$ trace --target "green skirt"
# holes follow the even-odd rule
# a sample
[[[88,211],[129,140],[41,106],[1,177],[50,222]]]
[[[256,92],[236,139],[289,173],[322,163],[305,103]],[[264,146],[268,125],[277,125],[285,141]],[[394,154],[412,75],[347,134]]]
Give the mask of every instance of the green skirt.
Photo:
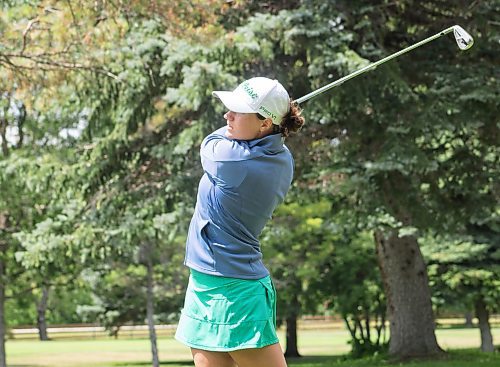
[[[252,348],[261,348],[278,342],[276,331],[276,292],[272,282],[270,276],[256,280],[247,280],[215,276],[191,270],[184,306],[175,336],[176,339],[190,347],[203,350],[224,352]]]

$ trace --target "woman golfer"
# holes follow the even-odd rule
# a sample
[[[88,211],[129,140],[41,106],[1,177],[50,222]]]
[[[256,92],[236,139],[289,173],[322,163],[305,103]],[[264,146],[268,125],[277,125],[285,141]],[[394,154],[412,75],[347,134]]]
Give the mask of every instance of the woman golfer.
[[[304,122],[297,106],[291,103],[288,93],[278,81],[258,76],[243,82],[233,91],[216,91],[212,94],[219,98],[228,110],[224,117],[228,124],[205,137],[201,147],[201,161],[204,173],[199,184],[197,202],[187,238],[185,263],[191,271],[183,310],[176,333],[176,339],[190,347],[196,367],[284,367],[286,363],[276,333],[276,293],[268,271],[262,261],[259,236],[274,210],[283,200],[291,184],[293,172],[293,157],[283,142],[283,138],[300,129]]]

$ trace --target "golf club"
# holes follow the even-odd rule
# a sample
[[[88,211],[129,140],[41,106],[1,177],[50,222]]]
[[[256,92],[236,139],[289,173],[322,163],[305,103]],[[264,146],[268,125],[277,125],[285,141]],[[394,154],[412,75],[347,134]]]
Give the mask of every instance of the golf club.
[[[461,50],[466,50],[473,46],[474,40],[460,25],[454,25],[440,32],[417,43],[384,58],[376,62],[370,64],[352,73],[337,80],[318,89],[295,100],[294,103],[299,104],[312,98],[330,89],[340,85],[346,81],[366,72],[374,69],[378,66],[388,61],[412,50],[438,38],[451,32],[453,33],[458,46]]]

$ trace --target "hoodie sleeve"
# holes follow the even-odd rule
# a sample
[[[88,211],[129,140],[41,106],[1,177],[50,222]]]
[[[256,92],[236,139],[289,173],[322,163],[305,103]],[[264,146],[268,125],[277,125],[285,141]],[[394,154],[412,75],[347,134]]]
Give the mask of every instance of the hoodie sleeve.
[[[208,135],[203,141],[201,147],[201,162],[204,170],[215,183],[217,185],[223,187],[234,187],[239,186],[245,177],[247,172],[246,165],[246,160],[251,159],[251,152],[247,142],[229,139],[224,135],[228,127],[223,127]]]

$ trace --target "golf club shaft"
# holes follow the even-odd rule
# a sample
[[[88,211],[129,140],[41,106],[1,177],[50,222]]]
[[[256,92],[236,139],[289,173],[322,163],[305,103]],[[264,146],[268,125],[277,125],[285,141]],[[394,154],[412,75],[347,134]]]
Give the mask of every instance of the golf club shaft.
[[[373,69],[379,65],[399,56],[438,38],[453,31],[454,27],[452,26],[440,32],[421,41],[402,50],[388,56],[376,62],[370,64],[352,73],[337,80],[318,89],[295,100],[294,103],[299,104],[312,98],[351,79],[363,73]]]

